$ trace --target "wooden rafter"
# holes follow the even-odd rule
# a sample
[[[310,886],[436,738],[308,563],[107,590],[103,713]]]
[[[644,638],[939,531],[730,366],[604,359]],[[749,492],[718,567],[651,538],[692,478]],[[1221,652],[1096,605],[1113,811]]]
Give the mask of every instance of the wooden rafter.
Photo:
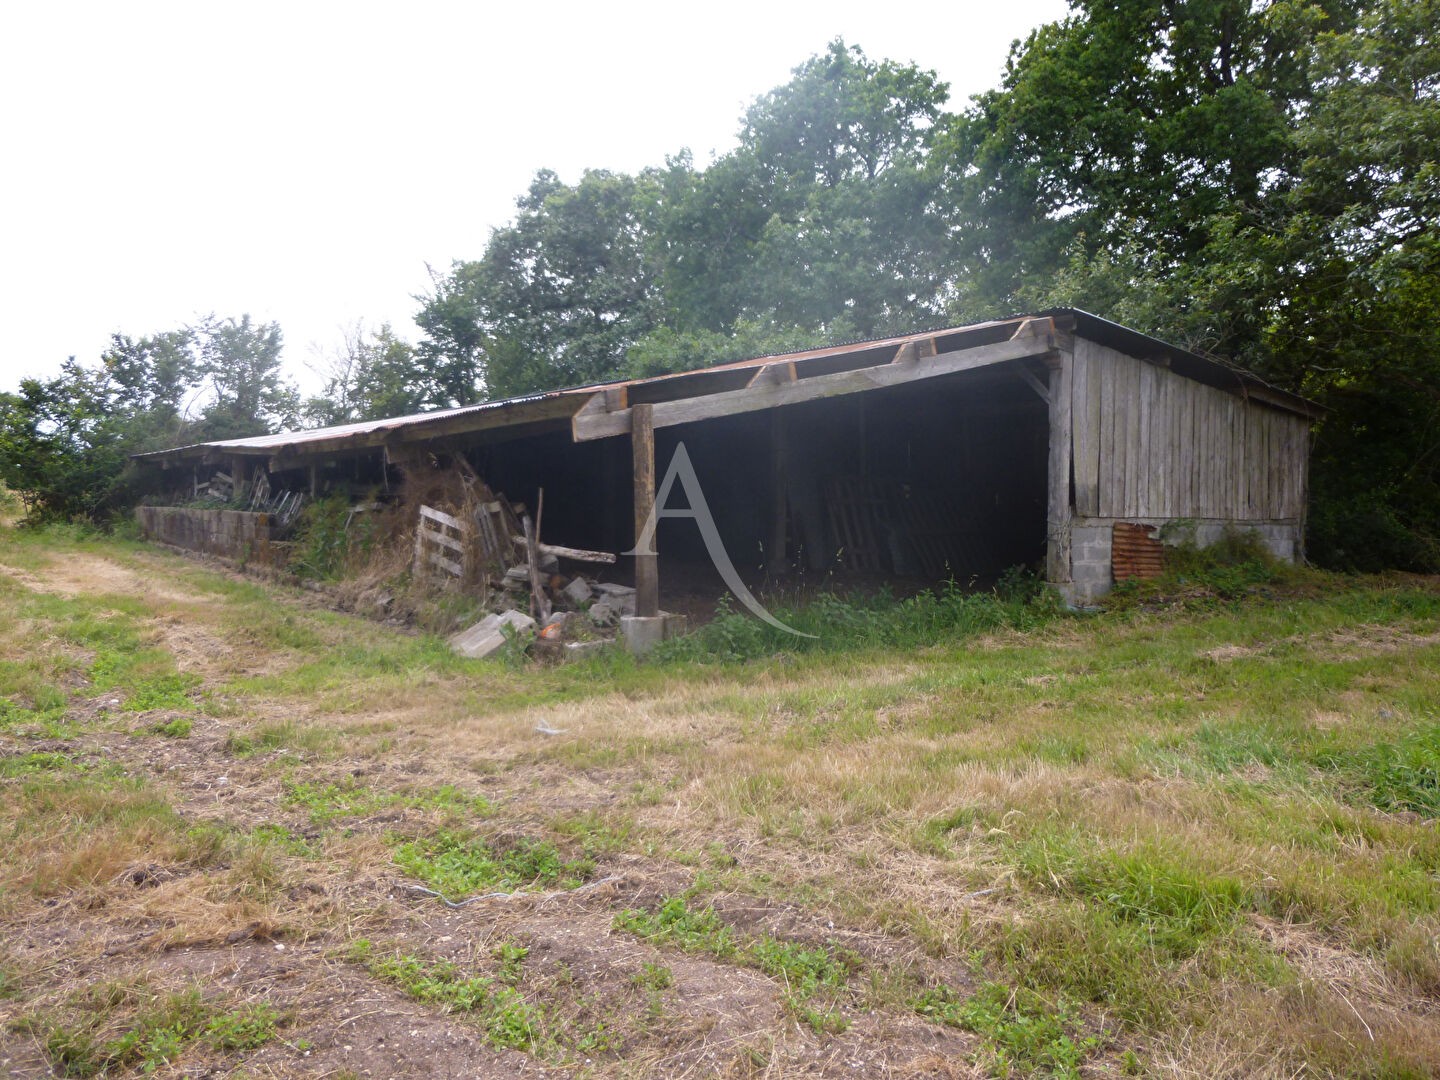
[[[1029,336],[920,358],[913,364],[882,363],[873,366],[768,385],[761,385],[653,405],[653,425],[657,428],[894,386],[1012,361],[1046,356],[1052,349],[1047,337]],[[624,435],[630,431],[631,410],[607,411],[601,397],[592,398],[572,419],[572,431],[576,442]]]

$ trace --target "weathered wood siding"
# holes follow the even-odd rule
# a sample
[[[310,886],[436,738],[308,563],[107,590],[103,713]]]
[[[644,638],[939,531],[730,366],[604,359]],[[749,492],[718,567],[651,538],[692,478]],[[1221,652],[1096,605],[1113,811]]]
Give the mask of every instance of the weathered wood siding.
[[[1165,367],[1142,361],[1077,336],[1074,347],[1072,389],[1074,511],[1079,518],[1124,519],[1213,519],[1235,521],[1298,521],[1303,517],[1308,467],[1308,420],[1172,373]]]

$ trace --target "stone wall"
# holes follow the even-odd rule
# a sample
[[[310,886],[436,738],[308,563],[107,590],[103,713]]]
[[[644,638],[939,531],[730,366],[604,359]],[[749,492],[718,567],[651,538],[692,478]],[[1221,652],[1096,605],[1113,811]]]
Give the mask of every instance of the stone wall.
[[[273,566],[283,565],[287,546],[276,541],[280,531],[278,520],[271,513],[212,509],[144,506],[137,508],[136,515],[142,536],[148,539],[199,552],[231,559],[243,563],[260,563]]]

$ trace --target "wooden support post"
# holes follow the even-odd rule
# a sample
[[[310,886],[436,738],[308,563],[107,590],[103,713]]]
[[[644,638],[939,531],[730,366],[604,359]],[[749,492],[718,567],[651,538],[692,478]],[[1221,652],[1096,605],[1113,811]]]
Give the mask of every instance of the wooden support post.
[[[248,460],[242,455],[232,455],[231,472],[233,483],[232,498],[238,499],[243,496],[248,479]]]
[[[530,614],[542,622],[548,619],[551,612],[549,601],[539,567],[539,554],[536,528],[527,514],[522,517],[522,525],[525,541],[529,582],[531,590]]]
[[[786,542],[787,538],[787,501],[785,455],[784,409],[772,409],[771,430],[771,526],[769,545],[767,551],[767,572],[773,576],[783,575],[788,569]]]
[[[318,498],[318,467],[313,463],[309,465],[309,478],[310,496],[312,500]]]
[[[1055,585],[1071,581],[1071,528],[1073,513],[1070,491],[1071,486],[1072,432],[1071,389],[1073,353],[1061,351],[1050,362],[1048,391],[1049,433],[1047,519],[1047,580]]]
[[[648,551],[642,552],[639,547],[642,535],[654,509],[655,495],[655,474],[653,404],[639,403],[631,407],[631,423],[633,496],[636,548],[636,615],[643,617],[655,617],[659,611],[658,558],[654,537],[650,541]]]

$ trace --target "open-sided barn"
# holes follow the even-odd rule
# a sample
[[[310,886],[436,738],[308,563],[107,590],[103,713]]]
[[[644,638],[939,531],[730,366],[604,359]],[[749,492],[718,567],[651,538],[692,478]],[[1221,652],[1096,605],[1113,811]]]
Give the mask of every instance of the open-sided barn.
[[[496,490],[521,498],[545,488],[545,533],[579,549],[630,550],[664,473],[682,442],[731,559],[742,570],[772,574],[840,567],[862,574],[981,580],[1015,564],[1044,565],[1046,577],[1077,603],[1102,595],[1119,575],[1144,574],[1156,558],[1158,526],[1208,542],[1229,526],[1255,530],[1279,557],[1297,558],[1303,543],[1311,403],[1248,374],[1078,310],[1066,310],[726,364],[686,373],[570,389],[394,419],[188,446],[140,456],[194,486],[221,469],[240,485],[262,476],[269,489],[319,493],[338,481],[385,486],[395,470],[459,455]],[[642,615],[671,567],[707,565],[706,548],[692,520],[666,519],[656,533],[659,559],[635,559]],[[164,534],[152,511],[147,529]]]

